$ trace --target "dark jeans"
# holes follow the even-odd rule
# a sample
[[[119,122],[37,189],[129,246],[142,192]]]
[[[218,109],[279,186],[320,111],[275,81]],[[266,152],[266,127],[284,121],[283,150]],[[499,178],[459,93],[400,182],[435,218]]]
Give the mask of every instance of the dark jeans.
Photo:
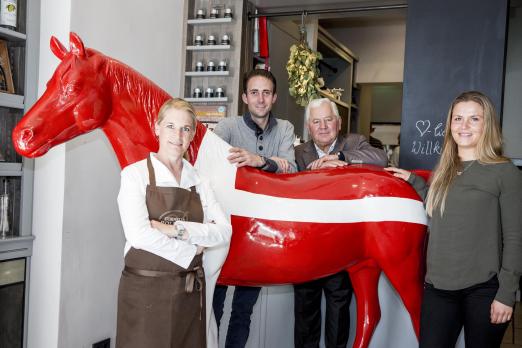
[[[325,335],[325,346],[328,348],[345,348],[347,344],[349,335],[350,319],[349,307],[352,294],[352,289],[350,280],[347,272],[343,271],[336,274],[317,280],[301,284],[294,285],[295,304],[294,305],[295,320],[294,337],[294,344],[296,348],[314,348],[319,347],[321,332],[321,303],[322,293],[324,290],[326,302]]]
[[[453,348],[463,326],[465,335],[465,344],[467,348],[492,348],[499,347],[509,323],[497,324],[492,324],[490,320],[490,308],[499,286],[496,276],[488,281],[465,289],[452,291],[435,289],[432,284],[425,284],[421,313],[420,336],[420,348]]]
[[[254,306],[257,301],[261,288],[259,287],[252,287],[236,286],[232,302],[232,311],[227,333],[225,348],[244,348],[248,339],[250,328],[251,316]],[[213,300],[213,308],[218,327],[223,314],[224,304],[226,296],[227,286],[220,285],[216,285]]]

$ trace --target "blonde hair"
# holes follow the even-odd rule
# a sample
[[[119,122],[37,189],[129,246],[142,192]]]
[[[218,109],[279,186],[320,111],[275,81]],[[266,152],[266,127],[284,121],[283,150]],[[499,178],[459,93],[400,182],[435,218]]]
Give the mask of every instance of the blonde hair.
[[[312,108],[316,108],[322,106],[320,105],[327,102],[330,106],[332,111],[337,118],[340,119],[340,117],[338,109],[336,103],[327,98],[317,98],[319,99],[314,99],[310,101],[305,110],[305,121],[308,122],[310,113]]]
[[[159,124],[163,121],[167,112],[171,109],[182,110],[180,111],[185,111],[191,116],[193,123],[193,131],[195,130],[197,119],[195,111],[192,105],[188,102],[183,99],[179,98],[173,98],[166,101],[161,107],[159,111],[156,123]]]
[[[478,162],[482,164],[490,164],[507,162],[509,160],[502,153],[502,138],[500,129],[496,115],[495,109],[490,99],[482,93],[477,91],[469,91],[461,94],[454,99],[448,111],[445,128],[445,133],[442,153],[437,166],[432,175],[431,182],[426,201],[426,209],[429,216],[432,216],[435,209],[440,208],[441,215],[444,213],[445,203],[449,188],[455,177],[460,167],[460,160],[458,154],[458,149],[451,133],[451,125],[453,110],[458,103],[472,101],[480,105],[483,109],[484,125],[483,131],[479,138],[477,145],[476,152]]]

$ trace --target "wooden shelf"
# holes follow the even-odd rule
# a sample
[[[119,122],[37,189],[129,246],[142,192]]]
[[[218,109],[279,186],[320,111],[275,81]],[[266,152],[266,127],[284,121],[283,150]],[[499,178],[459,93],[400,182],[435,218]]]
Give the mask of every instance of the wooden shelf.
[[[210,18],[206,19],[189,19],[187,20],[187,24],[197,25],[202,24],[200,25],[211,24],[226,23],[230,23],[232,20],[232,18],[217,18],[213,19]]]
[[[191,71],[186,71],[185,74],[185,76],[201,77],[210,76],[229,76],[231,72],[227,71],[205,71],[201,72]]]
[[[346,108],[350,108],[350,105],[338,99],[334,98],[329,94],[324,92],[325,91],[319,90],[319,94],[320,94],[324,97],[329,99],[335,103]]]
[[[0,106],[5,107],[21,109],[24,109],[24,97],[23,95],[19,95],[0,92]]]
[[[231,45],[208,45],[196,46],[192,45],[194,46],[187,46],[186,48],[187,50],[198,51],[204,51],[211,50],[215,51],[216,50],[229,50],[231,49]]]
[[[26,39],[26,34],[21,33],[16,31],[1,27],[0,28],[0,38],[5,39],[9,41],[25,41]]]
[[[228,97],[216,98],[218,97],[210,98],[197,98],[188,97],[184,98],[186,101],[194,103],[200,103],[219,102],[228,102]]]

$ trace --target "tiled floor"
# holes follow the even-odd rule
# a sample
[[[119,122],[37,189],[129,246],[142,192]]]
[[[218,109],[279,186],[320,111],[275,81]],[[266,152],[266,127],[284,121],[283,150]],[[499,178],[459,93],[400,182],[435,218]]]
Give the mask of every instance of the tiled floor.
[[[519,302],[517,302],[515,307],[514,322],[515,323],[514,328],[514,333],[515,339],[513,344],[513,320],[511,323],[506,332],[501,348],[522,348],[522,304]]]

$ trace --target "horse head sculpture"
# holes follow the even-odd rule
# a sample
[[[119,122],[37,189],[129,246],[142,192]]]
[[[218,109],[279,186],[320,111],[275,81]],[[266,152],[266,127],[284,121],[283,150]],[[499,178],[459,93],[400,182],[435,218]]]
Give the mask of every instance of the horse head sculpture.
[[[420,305],[422,291],[426,219],[422,203],[416,193],[408,184],[377,167],[360,165],[292,174],[276,175],[249,168],[237,168],[226,161],[230,146],[198,122],[195,137],[189,148],[190,161],[203,176],[207,175],[221,205],[231,216],[233,234],[228,257],[225,250],[210,251],[206,258],[214,258],[215,264],[224,264],[220,276],[220,283],[235,285],[263,285],[297,283],[319,278],[345,270],[350,274],[357,302],[357,329],[354,347],[367,347],[380,317],[377,283],[381,272],[385,273],[409,312],[415,332],[419,333]],[[41,156],[54,146],[97,128],[102,129],[110,141],[122,167],[142,159],[159,147],[153,130],[159,108],[170,96],[153,83],[126,65],[91,49],[86,49],[78,36],[71,32],[69,52],[55,38],[51,38],[51,49],[61,61],[42,96],[22,119],[13,131],[14,146],[20,154],[30,157]],[[208,271],[219,273],[219,268]]]

